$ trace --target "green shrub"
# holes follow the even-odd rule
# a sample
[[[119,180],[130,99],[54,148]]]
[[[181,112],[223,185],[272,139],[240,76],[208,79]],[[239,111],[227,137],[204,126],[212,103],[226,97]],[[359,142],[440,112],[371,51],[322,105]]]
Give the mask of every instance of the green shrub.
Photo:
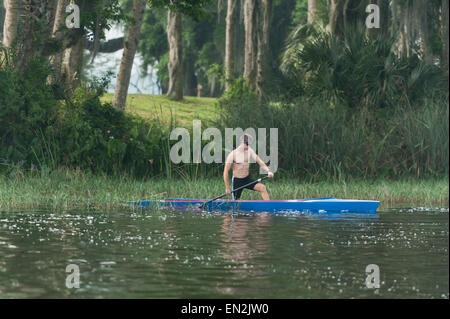
[[[99,98],[103,93],[108,84],[108,78],[97,79],[80,85],[75,91],[72,97],[61,100],[56,99],[52,87],[47,84],[47,77],[50,73],[45,61],[33,60],[23,75],[10,68],[0,69],[0,162],[3,168],[22,166],[26,168],[46,170],[61,167],[79,167],[93,172],[120,173],[127,173],[142,177],[152,174],[157,174],[162,171],[164,164],[162,146],[166,145],[168,136],[167,128],[157,121],[148,122],[138,117],[114,109],[110,103],[102,104]]]
[[[102,104],[99,98],[101,91],[93,91],[86,83],[77,88],[73,97],[60,115],[58,124],[51,132],[60,147],[58,151],[60,165],[67,166],[76,166],[96,172],[119,173],[127,172],[139,176],[158,173],[162,155],[160,150],[167,133],[160,122],[147,122],[140,118],[117,110],[109,103]]]
[[[50,73],[49,69],[40,60],[34,59],[30,63],[24,74],[20,74],[8,68],[0,69],[0,158],[4,161],[30,163],[34,157],[33,147],[39,147],[41,133],[56,121],[58,102],[53,96],[51,88],[45,84],[47,77]]]

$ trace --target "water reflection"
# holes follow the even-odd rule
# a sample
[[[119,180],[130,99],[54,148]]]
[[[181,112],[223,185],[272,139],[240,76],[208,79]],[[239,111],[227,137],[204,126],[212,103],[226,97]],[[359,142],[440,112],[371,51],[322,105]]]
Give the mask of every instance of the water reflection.
[[[257,278],[264,281],[264,268],[259,266],[257,259],[263,256],[270,251],[270,245],[269,234],[263,230],[270,228],[271,222],[271,217],[269,213],[247,214],[226,213],[222,217],[222,223],[221,228],[223,249],[221,255],[230,269],[234,282],[245,282]],[[229,295],[235,295],[238,288],[229,284],[218,288],[219,291]],[[264,284],[261,280],[258,284]]]

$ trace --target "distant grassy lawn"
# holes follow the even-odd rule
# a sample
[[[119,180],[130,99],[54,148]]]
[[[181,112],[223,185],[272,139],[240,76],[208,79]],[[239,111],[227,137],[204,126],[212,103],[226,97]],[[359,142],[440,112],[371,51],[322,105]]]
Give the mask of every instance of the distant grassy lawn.
[[[200,98],[195,97],[185,96],[183,101],[179,102],[170,100],[164,95],[155,95],[129,94],[127,100],[127,104],[126,111],[132,113],[137,114],[147,119],[151,119],[158,118],[170,125],[170,120],[173,119],[177,126],[188,127],[192,127],[192,121],[195,119],[199,119],[206,124],[210,123],[217,118],[217,113],[215,105],[217,99],[204,97]],[[112,102],[113,98],[113,93],[107,93],[102,97],[102,101],[107,102]]]

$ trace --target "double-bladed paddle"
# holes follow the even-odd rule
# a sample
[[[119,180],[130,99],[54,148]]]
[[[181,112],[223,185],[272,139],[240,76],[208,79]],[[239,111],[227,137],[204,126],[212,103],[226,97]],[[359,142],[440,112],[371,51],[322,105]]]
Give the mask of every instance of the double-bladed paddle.
[[[238,188],[231,191],[230,193],[232,193],[249,186],[253,184],[254,184],[258,183],[267,178],[268,178],[268,176],[264,176],[264,177],[258,179],[252,182]],[[201,208],[205,205],[216,200],[221,198],[227,196],[227,193],[225,193],[221,195],[214,198],[210,200],[205,202],[198,207]]]

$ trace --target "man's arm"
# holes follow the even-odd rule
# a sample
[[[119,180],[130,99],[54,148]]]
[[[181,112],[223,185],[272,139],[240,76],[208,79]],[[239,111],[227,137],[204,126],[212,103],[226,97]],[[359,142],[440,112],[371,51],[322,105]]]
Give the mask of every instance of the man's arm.
[[[231,194],[230,186],[229,182],[229,178],[228,173],[232,165],[233,161],[233,152],[231,152],[228,156],[226,160],[223,175],[223,177],[226,188],[226,192],[228,195]]]
[[[272,178],[274,174],[271,172],[270,171],[266,164],[262,161],[258,155],[251,149],[250,153],[251,155],[259,166],[263,168],[268,174],[268,177],[271,178]]]

